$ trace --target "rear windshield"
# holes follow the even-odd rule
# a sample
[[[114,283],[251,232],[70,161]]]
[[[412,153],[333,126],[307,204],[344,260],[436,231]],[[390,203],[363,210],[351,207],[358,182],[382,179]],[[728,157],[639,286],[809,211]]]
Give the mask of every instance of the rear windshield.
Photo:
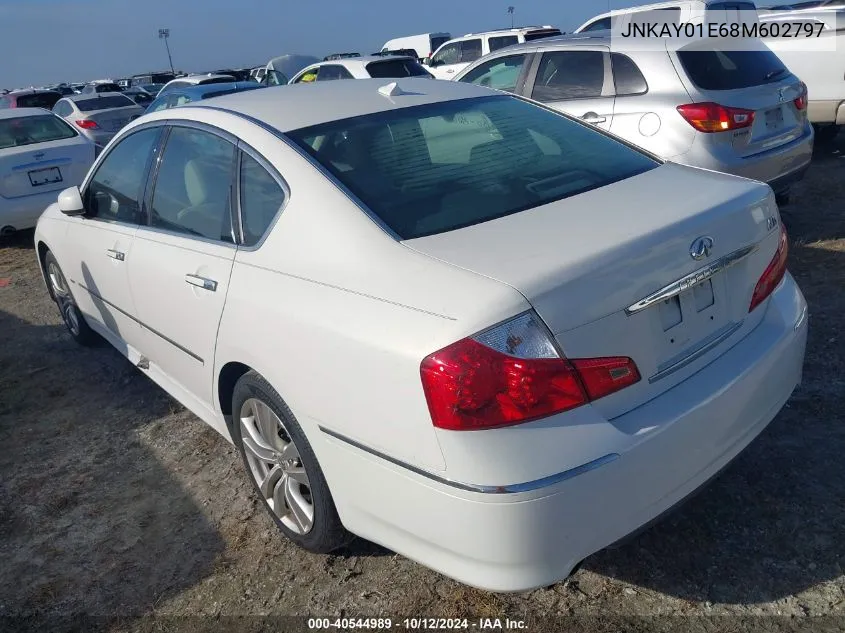
[[[17,107],[34,107],[38,108],[51,109],[62,96],[59,92],[51,92],[49,93],[41,93],[26,95],[24,95],[17,97]]]
[[[417,106],[318,125],[287,133],[366,204],[379,219],[405,240],[454,230],[543,205],[628,178],[656,167],[658,163],[642,153],[591,128],[552,111],[509,96],[493,96]]]
[[[62,120],[52,114],[48,115],[41,115],[21,117],[6,119],[0,119],[0,149],[8,148],[71,138],[77,136],[76,132]]]
[[[524,37],[525,41],[532,41],[541,39],[549,37],[560,36],[562,32],[558,29],[546,29],[548,30],[534,31],[525,33]]]
[[[428,72],[421,64],[414,60],[406,59],[391,59],[387,60],[374,62],[369,63],[366,67],[368,74],[374,78],[391,78],[410,77],[431,76]]]
[[[75,101],[76,107],[83,112],[89,112],[101,110],[131,106],[136,105],[133,101],[127,97],[122,95],[115,95],[101,96],[94,98]]]
[[[789,72],[778,57],[769,50],[730,50],[726,51],[710,50],[680,50],[678,56],[688,77],[701,90],[733,90],[757,86],[782,80]]]

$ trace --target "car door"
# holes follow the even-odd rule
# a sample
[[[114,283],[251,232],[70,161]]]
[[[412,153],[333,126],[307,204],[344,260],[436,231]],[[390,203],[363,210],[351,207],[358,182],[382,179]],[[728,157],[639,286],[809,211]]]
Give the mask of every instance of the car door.
[[[430,61],[430,70],[436,79],[453,79],[456,74],[465,68],[471,63],[482,56],[482,38],[473,38],[446,44],[437,51]]]
[[[136,318],[135,306],[129,287],[127,269],[133,258],[134,236],[142,216],[142,204],[148,173],[157,149],[162,127],[142,128],[127,135],[114,144],[98,164],[82,191],[85,215],[68,219],[67,252],[62,254],[62,264],[71,283],[82,291],[75,294],[79,307],[86,317],[98,323],[119,339],[136,349],[140,341],[140,331]]]
[[[610,68],[608,48],[587,49],[580,47],[576,50],[562,50],[546,51],[536,57],[535,68],[526,84],[526,95],[538,101],[604,129],[609,129],[612,122],[614,107],[614,94],[612,74]]]
[[[484,86],[493,89],[513,93],[518,93],[522,91],[528,70],[530,69],[533,56],[532,52],[528,51],[516,54],[499,56],[482,63],[461,75],[458,81]]]
[[[232,219],[233,176],[236,141],[224,132],[196,124],[174,123],[168,132],[145,202],[148,211],[145,225],[140,226],[136,234],[128,281],[137,307],[138,319],[142,326],[143,342],[141,349],[157,379],[162,379],[172,393],[196,412],[191,402],[212,410],[213,367],[217,331],[226,296],[236,248],[235,225]]]

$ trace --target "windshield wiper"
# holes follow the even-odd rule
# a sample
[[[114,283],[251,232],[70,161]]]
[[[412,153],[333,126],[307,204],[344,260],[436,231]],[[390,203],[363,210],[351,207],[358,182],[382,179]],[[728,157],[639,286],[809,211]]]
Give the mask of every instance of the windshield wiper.
[[[764,76],[764,80],[768,80],[780,75],[786,72],[786,68],[781,68],[779,69],[773,70],[769,72]]]

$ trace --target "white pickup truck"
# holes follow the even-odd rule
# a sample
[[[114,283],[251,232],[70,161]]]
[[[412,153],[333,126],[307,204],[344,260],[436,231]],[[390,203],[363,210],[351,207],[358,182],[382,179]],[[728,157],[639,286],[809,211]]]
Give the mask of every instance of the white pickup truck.
[[[759,22],[771,25],[777,22],[791,24],[793,32],[798,24],[811,24],[819,37],[768,37],[763,40],[781,59],[791,72],[802,80],[808,86],[808,117],[815,127],[817,142],[831,141],[845,122],[845,36],[845,9],[806,9],[771,13],[759,10]]]

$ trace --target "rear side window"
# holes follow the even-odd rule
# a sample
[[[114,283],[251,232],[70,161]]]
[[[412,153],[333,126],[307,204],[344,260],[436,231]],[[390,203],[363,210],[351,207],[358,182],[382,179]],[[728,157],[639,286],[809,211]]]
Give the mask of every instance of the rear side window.
[[[26,95],[23,95],[17,98],[17,107],[31,107],[42,108],[50,110],[58,101],[62,97],[60,93],[56,92],[51,92],[49,93],[42,93]]]
[[[240,193],[240,206],[244,245],[251,246],[256,245],[268,228],[284,202],[285,195],[284,191],[277,182],[260,163],[246,153],[242,153],[239,187]]]
[[[404,240],[458,229],[570,197],[650,170],[659,164],[640,152],[569,118],[514,97],[501,95],[415,106],[318,125],[287,133],[366,204],[378,218]]]
[[[513,45],[518,43],[518,36],[502,36],[500,37],[490,37],[488,41],[490,52],[493,52],[502,48]]]
[[[705,50],[680,50],[677,55],[689,79],[701,90],[732,90],[746,88],[779,81],[789,72],[777,56],[769,50],[733,50],[727,51]]]
[[[408,59],[392,59],[383,61],[371,62],[366,68],[369,75],[374,78],[426,77],[431,75],[421,64],[414,60]]]
[[[611,53],[611,59],[615,88],[617,96],[636,95],[645,94],[648,90],[648,85],[640,70],[637,66],[628,56],[617,53]]]
[[[586,26],[581,32],[587,32],[603,30],[607,30],[611,29],[611,17],[606,17],[591,23]]]
[[[537,100],[545,102],[597,97],[601,96],[604,82],[604,53],[597,51],[558,51],[544,54],[538,71],[532,97]]]
[[[97,169],[84,194],[86,215],[106,220],[119,221],[137,224],[140,220],[140,202],[145,182],[147,165],[161,129],[149,128],[129,135],[123,139],[111,150]]]
[[[126,107],[136,105],[131,99],[123,95],[111,95],[102,97],[80,100],[75,101],[77,109],[83,112],[89,112],[114,108]]]
[[[52,114],[0,119],[0,149],[27,145],[70,138],[77,136],[76,132],[62,120]]]

